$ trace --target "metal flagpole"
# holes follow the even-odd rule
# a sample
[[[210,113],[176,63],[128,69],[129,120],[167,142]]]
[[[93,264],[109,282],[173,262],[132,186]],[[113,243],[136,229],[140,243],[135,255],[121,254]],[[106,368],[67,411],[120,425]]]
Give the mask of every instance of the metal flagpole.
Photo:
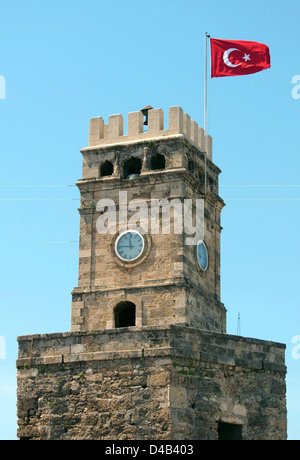
[[[207,141],[206,143],[207,127],[207,39],[211,37],[209,36],[206,31],[205,36],[205,74],[204,95],[204,144],[205,160],[204,185],[205,194],[206,196],[207,184],[207,156],[206,147]]]
[[[205,36],[205,85],[204,104],[204,131],[206,135],[207,125],[207,38],[209,37],[206,31]],[[206,146],[206,139],[205,141],[205,148]]]

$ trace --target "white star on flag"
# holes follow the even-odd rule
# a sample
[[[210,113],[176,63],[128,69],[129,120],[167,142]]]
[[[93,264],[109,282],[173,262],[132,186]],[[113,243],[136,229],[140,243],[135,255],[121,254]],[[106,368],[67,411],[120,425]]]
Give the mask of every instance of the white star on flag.
[[[245,53],[243,58],[245,61],[246,62],[252,60],[250,58],[250,54],[247,54]]]

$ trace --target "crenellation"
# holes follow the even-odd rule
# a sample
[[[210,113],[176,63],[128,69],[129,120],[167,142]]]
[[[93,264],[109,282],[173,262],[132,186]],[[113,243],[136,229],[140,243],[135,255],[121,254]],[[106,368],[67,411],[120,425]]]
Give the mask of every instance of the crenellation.
[[[90,118],[89,133],[89,140],[90,144],[92,144],[104,138],[104,122],[102,117],[96,117],[91,119]]]
[[[123,127],[124,123],[122,114],[118,114],[116,115],[110,115],[109,117],[108,130],[108,136],[109,140],[113,140],[121,136],[123,136]]]
[[[191,137],[191,119],[189,115],[185,113],[183,114],[184,126],[184,133],[187,138],[191,140],[192,140]]]
[[[148,130],[144,130],[144,119],[142,111],[132,112],[128,113],[128,133],[124,136],[124,120],[121,114],[110,115],[107,125],[101,116],[90,119],[89,138],[89,148],[97,146],[98,147],[106,146],[113,143],[123,143],[157,138],[162,137],[182,135],[202,152],[206,152],[207,156],[212,160],[212,143],[211,136],[206,135],[206,146],[204,140],[204,131],[193,119],[178,106],[169,107],[169,125],[166,129],[164,125],[164,113],[162,109],[149,109],[148,116]]]
[[[143,119],[143,115],[141,111],[137,112],[132,112],[128,113],[128,136],[135,136],[140,134],[143,133],[143,124],[144,120]]]
[[[195,121],[191,120],[190,125],[190,137],[192,141],[195,145],[199,145],[198,142],[198,129],[199,129],[198,125]]]
[[[169,131],[170,133],[174,133],[183,134],[183,111],[181,107],[175,106],[169,108]]]
[[[153,110],[149,110],[148,121],[148,134],[152,134],[152,133],[156,136],[160,134],[160,132],[164,130],[164,114],[162,110],[160,109],[151,109]]]
[[[199,127],[198,128],[198,144],[201,151],[204,152],[205,148],[204,143],[204,132],[203,128]],[[209,135],[206,137],[210,137]],[[212,159],[211,155],[210,158],[211,159]]]

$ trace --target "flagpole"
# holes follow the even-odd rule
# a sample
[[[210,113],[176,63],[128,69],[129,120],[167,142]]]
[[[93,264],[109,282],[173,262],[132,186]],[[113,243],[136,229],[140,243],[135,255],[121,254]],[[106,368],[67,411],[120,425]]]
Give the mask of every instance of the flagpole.
[[[204,188],[205,194],[206,196],[207,184],[207,155],[206,148],[207,142],[206,143],[207,128],[207,39],[211,37],[209,36],[206,31],[205,36],[205,70],[204,97],[204,145],[205,159],[204,184]]]
[[[205,36],[205,79],[204,98],[204,132],[206,135],[207,127],[207,41],[208,35],[206,31]],[[204,139],[204,145],[206,149],[206,139]]]

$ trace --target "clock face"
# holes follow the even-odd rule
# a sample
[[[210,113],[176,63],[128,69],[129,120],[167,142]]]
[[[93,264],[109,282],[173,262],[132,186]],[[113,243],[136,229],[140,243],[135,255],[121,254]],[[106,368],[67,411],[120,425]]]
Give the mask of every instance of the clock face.
[[[203,241],[199,241],[197,245],[197,257],[200,268],[204,271],[207,269],[208,263],[208,254],[206,246],[204,242]]]
[[[124,261],[132,261],[137,259],[143,253],[145,245],[144,238],[140,233],[136,231],[131,230],[123,233],[118,237],[116,241],[115,246],[116,253],[119,258]]]

